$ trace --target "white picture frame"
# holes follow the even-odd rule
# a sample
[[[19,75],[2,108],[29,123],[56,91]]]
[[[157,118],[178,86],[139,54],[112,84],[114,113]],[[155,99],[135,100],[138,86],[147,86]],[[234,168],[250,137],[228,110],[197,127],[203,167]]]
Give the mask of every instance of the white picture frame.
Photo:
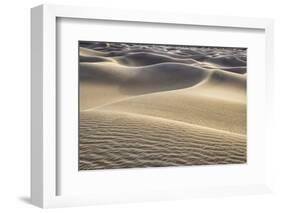
[[[31,50],[32,61],[31,80],[32,83],[31,94],[32,99],[31,108],[31,199],[32,203],[43,208],[52,207],[87,205],[103,203],[107,203],[149,200],[173,199],[202,196],[217,195],[247,194],[269,192],[271,176],[269,161],[265,161],[265,168],[260,172],[264,172],[265,178],[255,184],[237,183],[233,183],[233,185],[210,186],[209,188],[201,187],[199,182],[191,190],[181,189],[175,189],[163,188],[155,193],[145,192],[141,195],[124,194],[121,198],[115,191],[111,197],[107,190],[106,193],[94,196],[88,195],[58,195],[58,175],[60,168],[58,165],[59,154],[57,150],[57,95],[57,88],[59,83],[56,72],[57,68],[57,20],[60,18],[68,19],[107,20],[114,20],[118,21],[176,25],[187,25],[207,27],[221,27],[230,29],[255,29],[264,31],[265,51],[264,66],[263,73],[266,77],[265,82],[266,86],[263,91],[266,95],[266,101],[265,106],[270,113],[272,105],[272,98],[271,94],[273,78],[273,21],[269,19],[233,17],[222,17],[212,16],[165,13],[144,11],[128,11],[67,6],[42,5],[31,9],[31,39],[32,43]],[[264,137],[263,145],[267,146],[270,145],[271,113],[266,115],[263,125],[266,129]],[[263,160],[269,158],[263,152]]]

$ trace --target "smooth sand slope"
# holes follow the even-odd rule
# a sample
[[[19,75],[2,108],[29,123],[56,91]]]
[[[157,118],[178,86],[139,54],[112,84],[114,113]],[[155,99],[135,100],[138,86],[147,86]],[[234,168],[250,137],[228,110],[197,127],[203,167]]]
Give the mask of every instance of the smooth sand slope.
[[[96,42],[80,44],[80,157],[79,166],[80,170],[170,166],[199,165],[211,164],[246,163],[246,55],[245,50],[238,49],[206,48],[193,48],[168,46],[140,45]]]

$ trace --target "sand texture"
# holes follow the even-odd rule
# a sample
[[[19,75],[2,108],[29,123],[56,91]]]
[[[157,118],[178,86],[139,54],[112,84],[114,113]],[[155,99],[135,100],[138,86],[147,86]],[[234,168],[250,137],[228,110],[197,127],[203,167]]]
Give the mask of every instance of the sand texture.
[[[79,170],[154,167],[226,164],[246,163],[246,73],[247,68],[246,49],[238,48],[193,47],[183,46],[96,42],[80,42],[79,51],[79,61],[80,103]]]

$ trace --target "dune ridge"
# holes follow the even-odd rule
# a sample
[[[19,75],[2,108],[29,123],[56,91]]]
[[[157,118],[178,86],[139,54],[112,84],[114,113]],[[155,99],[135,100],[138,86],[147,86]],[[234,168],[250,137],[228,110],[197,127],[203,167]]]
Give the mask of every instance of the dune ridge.
[[[85,42],[80,45],[79,79],[80,83],[80,155],[79,166],[80,170],[170,166],[199,165],[238,163],[246,163],[246,157],[246,52],[242,49],[174,46],[97,42]]]
[[[183,55],[176,52],[153,50],[144,49],[116,51],[115,50],[111,51],[102,52],[101,50],[96,50],[85,48],[80,48],[80,56],[82,57],[80,62],[84,61],[91,62],[96,62],[98,58],[101,60],[116,62],[128,66],[140,66],[156,64],[166,62],[175,62],[189,64],[195,64],[204,65],[210,67],[221,69],[225,69],[232,72],[237,72],[241,74],[246,73],[246,67],[247,63],[244,57],[240,57],[233,55],[223,55],[225,56],[215,55],[211,56],[190,50],[194,54],[186,54],[186,50]]]

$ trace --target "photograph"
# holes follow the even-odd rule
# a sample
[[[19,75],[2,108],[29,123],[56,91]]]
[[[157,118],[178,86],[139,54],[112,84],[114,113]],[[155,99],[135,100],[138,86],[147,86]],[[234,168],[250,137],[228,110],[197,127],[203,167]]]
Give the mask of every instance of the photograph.
[[[79,171],[86,170],[167,167],[232,164],[247,164],[247,47],[233,47],[199,46],[172,44],[156,44],[97,41],[78,41],[78,50],[79,65],[78,69],[79,83],[79,123],[78,127],[79,135],[78,147],[79,153],[78,164]]]

